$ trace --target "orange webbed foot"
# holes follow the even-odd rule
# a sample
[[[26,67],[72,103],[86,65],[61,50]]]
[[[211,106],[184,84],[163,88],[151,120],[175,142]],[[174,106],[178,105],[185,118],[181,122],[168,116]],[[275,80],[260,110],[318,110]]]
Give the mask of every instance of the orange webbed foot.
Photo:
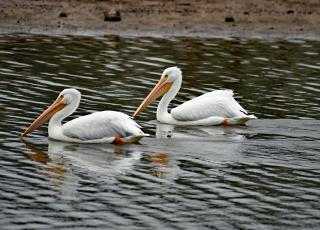
[[[118,145],[124,145],[125,143],[121,138],[120,136],[115,136],[113,142],[113,144]]]
[[[224,126],[230,125],[229,124],[228,119],[226,118],[225,118],[222,123]]]

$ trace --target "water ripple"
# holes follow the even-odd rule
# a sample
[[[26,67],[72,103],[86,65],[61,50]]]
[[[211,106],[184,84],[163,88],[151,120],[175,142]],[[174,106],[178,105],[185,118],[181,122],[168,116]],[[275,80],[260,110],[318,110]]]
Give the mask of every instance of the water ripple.
[[[319,190],[320,183],[319,154],[319,112],[320,84],[318,76],[319,62],[315,57],[320,51],[320,43],[316,41],[276,41],[225,39],[201,39],[181,38],[167,39],[147,38],[91,37],[16,35],[1,35],[0,40],[0,104],[3,108],[0,112],[0,225],[9,229],[41,229],[45,228],[78,229],[126,229],[191,229],[316,229],[320,227]],[[77,145],[48,140],[46,126],[32,133],[28,139],[34,144],[20,142],[19,137],[20,132],[51,103],[62,89],[72,87],[79,89],[83,94],[80,108],[71,118],[101,110],[115,110],[124,112],[130,115],[158,81],[164,68],[176,65],[182,69],[184,76],[181,91],[173,102],[173,106],[206,92],[216,89],[233,89],[237,100],[248,110],[258,116],[259,120],[242,127],[173,127],[157,123],[155,119],[156,103],[152,104],[142,113],[138,121],[152,137],[146,139],[139,145],[117,147],[112,145]]]

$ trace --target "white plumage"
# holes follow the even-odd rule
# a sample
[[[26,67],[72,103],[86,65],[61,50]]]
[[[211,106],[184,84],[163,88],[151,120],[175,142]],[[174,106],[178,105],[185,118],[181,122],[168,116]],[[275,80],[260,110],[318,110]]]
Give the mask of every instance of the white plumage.
[[[248,115],[246,110],[233,98],[233,90],[218,90],[206,93],[182,104],[171,110],[171,113],[168,112],[168,106],[170,102],[176,95],[181,87],[182,79],[182,73],[180,69],[176,67],[171,67],[164,70],[160,80],[158,83],[138,108],[134,114],[135,117],[138,114],[154,100],[163,95],[157,109],[157,120],[164,123],[179,125],[224,125],[243,124],[251,119],[256,119],[255,115]]]
[[[117,136],[122,137],[126,137],[140,135],[145,134],[141,131],[140,126],[127,115],[123,113],[114,111],[102,111],[100,112],[96,112],[85,116],[79,117],[66,123],[62,126],[62,130],[63,134],[70,138],[74,138],[82,140],[95,140],[102,139],[106,137],[113,137]]]
[[[22,137],[26,135],[43,124],[50,119],[48,129],[49,137],[61,141],[83,143],[113,143],[117,144],[132,143],[136,143],[143,137],[147,135],[142,132],[139,125],[128,116],[120,112],[110,111],[106,111],[98,112],[77,118],[62,125],[63,118],[64,119],[70,115],[78,108],[81,98],[81,93],[75,89],[64,89],[59,95],[55,102],[34,121],[26,130],[22,135]]]
[[[199,120],[207,118],[211,116],[228,118],[244,116],[247,115],[246,110],[242,108],[239,104],[233,97],[233,92],[230,90],[219,90],[210,92],[186,102],[171,110],[171,113],[174,118],[181,121],[192,121]]]

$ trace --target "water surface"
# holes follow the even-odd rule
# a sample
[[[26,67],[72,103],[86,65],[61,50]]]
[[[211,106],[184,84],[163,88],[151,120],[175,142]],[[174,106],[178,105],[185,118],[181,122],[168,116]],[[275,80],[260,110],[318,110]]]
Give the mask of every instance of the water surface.
[[[144,38],[46,36],[25,35],[1,35],[0,40],[0,154],[0,229],[107,229],[237,229],[320,229],[320,156],[319,116],[320,80],[320,41],[276,41],[233,39],[200,39],[182,38],[166,39]],[[184,77],[181,91],[173,102],[174,106],[203,93],[217,89],[233,89],[237,100],[251,113],[255,114],[259,120],[249,122],[247,126],[227,127],[176,127],[157,123],[155,119],[156,103],[146,109],[137,120],[152,137],[143,139],[141,145],[115,146],[107,144],[93,145],[70,144],[48,140],[46,126],[32,133],[25,144],[18,138],[22,130],[54,100],[62,89],[72,87],[79,89],[83,95],[80,107],[72,118],[101,110],[116,110],[131,114],[158,80],[162,71],[168,66],[178,66],[182,69]]]

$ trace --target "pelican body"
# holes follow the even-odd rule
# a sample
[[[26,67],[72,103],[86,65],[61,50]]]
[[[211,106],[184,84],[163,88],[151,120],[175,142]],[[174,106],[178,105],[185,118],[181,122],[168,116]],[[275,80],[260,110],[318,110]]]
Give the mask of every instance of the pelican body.
[[[178,125],[202,125],[206,126],[215,125],[231,125],[244,124],[249,120],[257,118],[253,115],[248,115],[247,111],[233,98],[233,90],[218,90],[206,93],[182,104],[168,112],[168,105],[173,100],[180,89],[182,81],[182,73],[180,69],[176,67],[171,67],[166,69],[165,69],[159,81],[153,89],[137,109],[133,115],[134,118],[147,107],[152,102],[163,95],[157,108],[157,112],[156,117],[159,122],[164,123]]]
[[[64,89],[59,95],[55,102],[36,119],[21,135],[21,137],[25,137],[29,133],[36,129],[50,119],[48,127],[48,136],[53,139],[67,142],[86,143],[112,143],[116,144],[135,143],[139,141],[142,137],[146,136],[140,128],[140,126],[127,115],[123,113],[114,111],[106,111],[96,112],[85,116],[79,117],[66,123],[62,124],[62,120],[74,113],[78,107],[81,99],[81,93],[75,89]]]

